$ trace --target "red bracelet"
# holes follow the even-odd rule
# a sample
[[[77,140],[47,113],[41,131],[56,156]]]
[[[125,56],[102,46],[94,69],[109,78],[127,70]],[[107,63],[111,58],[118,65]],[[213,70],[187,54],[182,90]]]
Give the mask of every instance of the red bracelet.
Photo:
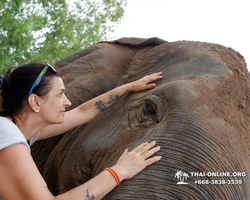
[[[120,186],[120,180],[117,174],[113,169],[109,168],[105,168],[105,170],[109,171],[114,177],[116,181],[118,187],[119,184]]]

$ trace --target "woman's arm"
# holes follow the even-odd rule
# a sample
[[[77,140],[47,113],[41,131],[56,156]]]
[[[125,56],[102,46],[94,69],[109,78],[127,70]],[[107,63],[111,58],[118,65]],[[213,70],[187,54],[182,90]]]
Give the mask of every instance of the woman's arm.
[[[85,124],[92,120],[97,114],[103,111],[115,100],[125,94],[131,92],[136,92],[154,88],[157,86],[153,83],[149,84],[149,83],[162,78],[160,71],[159,73],[155,73],[144,77],[138,80],[121,86],[107,92],[84,103],[80,105],[74,109],[65,113],[65,118],[64,123],[60,124],[50,125],[44,128],[41,132],[38,139],[43,139],[55,136],[65,132],[80,125]]]
[[[0,175],[1,179],[0,184],[0,196],[4,200],[56,200],[73,200],[92,199],[97,200],[102,198],[116,186],[115,178],[111,174],[111,173],[105,170],[89,181],[65,193],[55,197],[49,191],[45,182],[39,172],[26,146],[22,144],[15,144],[0,151],[0,158],[1,162],[0,167]],[[155,142],[150,143],[144,143],[137,147],[132,152],[125,151],[117,162],[117,164],[111,168],[117,173],[121,181],[133,177],[147,166],[160,160],[160,156],[148,158],[160,149],[159,147],[155,147]],[[86,198],[89,196],[94,198]]]

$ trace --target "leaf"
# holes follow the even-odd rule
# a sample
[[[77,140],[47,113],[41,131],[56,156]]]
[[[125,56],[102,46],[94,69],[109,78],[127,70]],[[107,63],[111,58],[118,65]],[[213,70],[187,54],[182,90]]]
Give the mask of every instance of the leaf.
[[[58,60],[81,50],[95,43],[106,39],[106,36],[112,32],[116,23],[119,23],[124,13],[124,8],[127,2],[126,0],[55,0],[51,1],[45,0],[1,0],[0,7],[0,71],[4,71],[7,66],[17,66],[30,61],[49,63],[53,63]]]

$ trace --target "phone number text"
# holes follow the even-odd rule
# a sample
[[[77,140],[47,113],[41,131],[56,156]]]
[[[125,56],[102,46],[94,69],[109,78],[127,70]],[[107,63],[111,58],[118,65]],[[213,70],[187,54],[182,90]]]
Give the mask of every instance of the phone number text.
[[[195,184],[213,184],[218,185],[216,184],[221,185],[226,184],[230,185],[228,184],[234,185],[232,184],[239,185],[243,183],[243,181],[241,180],[199,180],[195,181]]]

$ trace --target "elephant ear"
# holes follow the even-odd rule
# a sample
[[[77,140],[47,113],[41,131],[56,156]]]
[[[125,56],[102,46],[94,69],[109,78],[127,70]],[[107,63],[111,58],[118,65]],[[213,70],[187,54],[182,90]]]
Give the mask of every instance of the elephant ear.
[[[158,38],[151,38],[147,39],[139,38],[122,38],[117,40],[105,42],[107,41],[100,42],[86,49],[76,53],[56,62],[56,66],[59,70],[66,87],[66,95],[71,100],[73,108],[80,104],[114,88],[119,85],[121,77],[127,74],[127,71],[137,53],[142,50],[152,48],[166,42]]]
[[[136,54],[141,51],[152,48],[166,42],[166,41],[156,38],[142,39],[144,38],[122,38],[117,40],[105,42],[107,41],[100,42],[86,49],[69,56],[56,62],[55,66],[60,73],[66,88],[66,94],[72,103],[71,110],[80,104],[89,100],[103,93],[112,89],[120,84],[120,79],[128,73],[128,69],[133,61]],[[74,137],[65,137],[64,135],[42,141],[38,141],[32,145],[32,155],[42,175],[43,173],[45,165],[52,165],[54,160],[59,158],[57,156],[64,156],[63,151],[67,151],[70,145],[77,138],[77,134],[74,134]],[[58,147],[53,154],[54,158],[47,162],[49,156],[56,146]],[[66,143],[65,140],[71,140]],[[56,144],[60,143],[59,147]],[[63,136],[63,140],[61,141]]]
[[[109,41],[99,42],[102,43],[116,44],[123,45],[127,45],[133,47],[141,47],[146,48],[148,46],[150,47],[155,46],[162,45],[160,44],[166,43],[166,41],[158,38],[156,37],[146,39],[144,38],[137,38],[125,37],[113,41]]]

